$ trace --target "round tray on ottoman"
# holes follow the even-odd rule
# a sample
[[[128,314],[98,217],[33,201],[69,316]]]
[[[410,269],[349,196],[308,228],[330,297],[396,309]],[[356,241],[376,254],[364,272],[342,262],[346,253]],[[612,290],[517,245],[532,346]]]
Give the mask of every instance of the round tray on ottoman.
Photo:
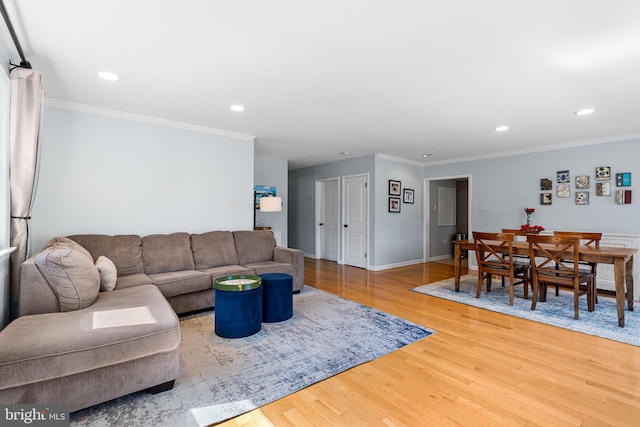
[[[214,318],[215,324],[215,333],[224,338],[238,338],[250,336],[260,331],[262,319],[262,278],[258,276],[243,275],[226,276],[216,279],[214,284],[215,294]]]
[[[293,279],[291,275],[280,273],[268,273],[260,275],[263,287],[262,314],[263,322],[268,323],[278,322],[286,320],[292,317],[293,313]]]

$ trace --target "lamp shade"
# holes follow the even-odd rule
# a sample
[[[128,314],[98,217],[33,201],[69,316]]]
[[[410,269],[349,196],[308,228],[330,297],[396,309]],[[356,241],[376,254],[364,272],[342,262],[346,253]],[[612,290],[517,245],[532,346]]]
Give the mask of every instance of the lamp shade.
[[[278,212],[282,211],[282,197],[262,197],[258,200],[260,200],[260,212]]]

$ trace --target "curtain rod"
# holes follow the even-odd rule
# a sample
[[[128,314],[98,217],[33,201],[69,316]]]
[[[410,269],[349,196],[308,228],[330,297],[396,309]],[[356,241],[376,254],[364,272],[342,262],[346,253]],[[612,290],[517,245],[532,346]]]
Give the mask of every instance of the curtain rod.
[[[21,60],[20,67],[32,69],[31,65],[26,58],[23,50],[16,34],[13,26],[7,12],[4,4],[2,0],[0,0],[0,11],[6,24],[8,30],[12,38],[14,44],[20,56]]]

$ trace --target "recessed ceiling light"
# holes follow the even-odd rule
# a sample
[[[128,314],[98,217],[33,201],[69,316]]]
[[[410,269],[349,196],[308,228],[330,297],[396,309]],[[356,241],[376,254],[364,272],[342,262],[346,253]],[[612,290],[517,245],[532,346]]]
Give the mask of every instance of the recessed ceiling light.
[[[352,154],[348,151],[344,151],[342,152],[338,153],[345,156]]]
[[[499,126],[495,128],[495,131],[498,132],[504,132],[508,130],[509,130],[509,126],[503,125],[504,126]]]
[[[97,74],[100,78],[111,81],[117,81],[121,78],[115,74],[110,72],[102,71],[100,72],[97,73]]]
[[[587,108],[575,112],[576,115],[587,115],[592,113],[596,111],[595,110],[594,108]]]
[[[232,105],[229,107],[232,111],[241,112],[245,110],[245,108],[241,105],[239,105],[235,104],[237,105]]]
[[[426,153],[421,155],[423,156],[421,157],[426,157],[424,158],[432,156],[432,153]]]

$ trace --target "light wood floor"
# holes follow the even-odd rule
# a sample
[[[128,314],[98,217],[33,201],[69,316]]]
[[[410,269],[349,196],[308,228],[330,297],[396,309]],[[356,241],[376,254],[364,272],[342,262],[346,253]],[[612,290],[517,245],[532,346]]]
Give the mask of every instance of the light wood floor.
[[[411,288],[454,276],[452,266],[445,263],[428,263],[376,272],[338,265],[332,262],[305,259],[305,283],[309,285],[384,311],[436,330],[436,334],[368,363],[354,368],[258,409],[226,422],[222,426],[444,426],[453,425],[476,426],[608,426],[640,426],[640,348],[483,310],[412,292]]]

